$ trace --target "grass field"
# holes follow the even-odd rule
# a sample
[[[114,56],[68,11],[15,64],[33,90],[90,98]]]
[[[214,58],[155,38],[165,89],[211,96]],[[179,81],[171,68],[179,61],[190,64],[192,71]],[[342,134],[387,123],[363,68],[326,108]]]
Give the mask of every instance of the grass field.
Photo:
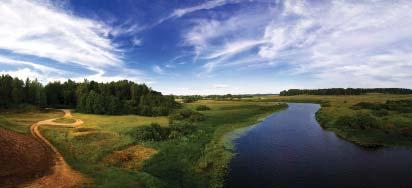
[[[54,121],[54,122],[58,123],[62,123],[69,124],[74,123],[77,121],[75,119],[71,118],[59,118],[55,120]]]
[[[103,163],[102,159],[114,151],[123,149],[133,144],[134,140],[127,134],[130,129],[140,126],[147,125],[151,123],[157,123],[166,126],[169,120],[165,117],[155,117],[157,118],[130,115],[126,116],[114,116],[94,115],[74,113],[73,116],[86,122],[80,127],[74,129],[66,128],[58,128],[55,126],[44,126],[41,131],[59,148],[70,165],[94,179],[96,186],[103,187],[114,187],[118,186],[129,187],[142,187],[139,183],[138,176],[133,172],[122,169],[114,166],[110,166]]]
[[[324,96],[308,95],[286,96],[274,96],[256,97],[251,100],[258,101],[278,101],[301,102],[313,102],[322,104],[322,107],[317,114],[318,120],[323,127],[334,132],[339,136],[360,145],[369,146],[412,146],[412,137],[403,135],[400,130],[404,128],[412,128],[412,113],[401,113],[394,111],[389,111],[387,115],[380,117],[373,115],[373,110],[364,109],[356,110],[351,107],[361,102],[384,103],[389,100],[412,100],[412,95],[401,95],[379,94],[366,94],[368,95],[348,96]],[[351,116],[360,112],[371,114],[382,123],[383,128],[377,129],[354,129],[347,126],[338,125],[337,122],[338,118],[344,116]]]
[[[232,155],[230,151],[225,145],[230,139],[226,134],[242,127],[253,125],[259,120],[277,110],[284,108],[286,106],[276,106],[272,103],[251,102],[243,101],[198,101],[198,102],[185,105],[186,108],[194,109],[201,104],[206,104],[211,110],[201,112],[206,115],[207,120],[196,123],[197,128],[194,133],[174,139],[170,139],[162,141],[151,141],[137,142],[130,133],[138,127],[148,125],[152,123],[157,123],[164,127],[168,127],[168,117],[118,116],[105,116],[74,113],[74,118],[82,119],[85,123],[80,127],[74,129],[64,128],[57,128],[53,126],[43,126],[42,131],[62,153],[71,166],[94,179],[96,186],[103,187],[221,187],[223,178],[227,165]],[[136,153],[141,153],[152,157],[142,163]],[[137,166],[139,172],[132,166]],[[113,161],[117,159],[119,162]],[[135,162],[129,160],[136,160]],[[131,168],[124,167],[131,166]]]
[[[61,117],[63,116],[63,112],[55,110],[44,110],[40,111],[31,109],[33,110],[25,111],[18,111],[12,110],[0,112],[0,127],[7,129],[12,130],[16,132],[26,134],[30,134],[30,126],[35,123],[42,120]]]

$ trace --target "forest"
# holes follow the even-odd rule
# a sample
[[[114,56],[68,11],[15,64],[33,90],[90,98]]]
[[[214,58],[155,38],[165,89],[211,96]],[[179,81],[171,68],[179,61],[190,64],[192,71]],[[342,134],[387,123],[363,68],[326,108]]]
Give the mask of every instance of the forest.
[[[155,91],[143,84],[137,84],[131,81],[125,80],[106,83],[100,83],[93,81],[84,80],[83,82],[79,83],[69,80],[62,83],[58,81],[51,82],[44,86],[40,81],[27,79],[24,81],[18,78],[14,78],[8,75],[1,75],[0,80],[0,109],[16,108],[22,105],[28,104],[43,108],[75,108],[78,112],[94,114],[108,114],[112,115],[123,114],[135,114],[149,116],[153,116],[168,115],[171,110],[180,107],[180,104],[175,101],[173,96],[167,96],[163,95],[159,92]]]
[[[280,92],[280,96],[284,96],[303,95],[361,95],[369,93],[374,93],[395,94],[412,94],[412,90],[411,89],[399,88],[329,88],[327,89],[293,89],[285,90]]]

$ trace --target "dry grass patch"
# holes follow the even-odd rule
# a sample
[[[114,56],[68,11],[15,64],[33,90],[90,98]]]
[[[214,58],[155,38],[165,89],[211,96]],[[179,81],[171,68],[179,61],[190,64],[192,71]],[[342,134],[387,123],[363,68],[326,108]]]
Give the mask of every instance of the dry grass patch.
[[[123,150],[117,151],[114,152],[103,159],[103,163],[110,165],[117,166],[119,166],[126,169],[136,171],[140,170],[141,167],[143,162],[148,159],[158,151],[152,148],[146,147],[145,147],[141,145],[134,145]]]

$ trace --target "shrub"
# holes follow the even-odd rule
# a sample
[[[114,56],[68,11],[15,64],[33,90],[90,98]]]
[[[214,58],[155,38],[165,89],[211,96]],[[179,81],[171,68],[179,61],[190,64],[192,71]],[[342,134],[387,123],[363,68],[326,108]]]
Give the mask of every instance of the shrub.
[[[348,126],[355,129],[365,129],[376,128],[380,128],[382,127],[380,122],[379,121],[379,120],[367,113],[356,113],[355,115],[349,116],[342,116],[337,119],[337,125],[344,126]]]
[[[208,106],[204,105],[198,105],[196,108],[197,111],[203,111],[210,110],[210,108]]]
[[[170,115],[169,114],[169,119],[172,125],[175,122],[185,121],[191,123],[205,120],[206,118],[204,115],[198,112],[191,110],[187,109],[184,109],[175,111]]]
[[[153,107],[152,110],[152,115],[155,116],[164,116],[169,114],[169,108],[163,107]]]
[[[168,139],[174,139],[191,134],[195,131],[196,131],[196,127],[190,124],[171,124],[170,127],[161,127],[159,124],[153,123],[149,126],[147,126],[139,127],[132,131],[132,136],[138,141],[160,141]]]
[[[133,132],[133,136],[134,136],[136,140],[141,141],[156,141],[165,140],[163,139],[167,138],[168,134],[159,124],[153,123],[149,126],[146,126],[137,128],[137,130]]]
[[[170,132],[174,132],[173,131],[182,135],[188,135],[192,133],[196,130],[196,126],[189,124],[172,124],[171,126],[170,124],[169,130],[170,128]]]

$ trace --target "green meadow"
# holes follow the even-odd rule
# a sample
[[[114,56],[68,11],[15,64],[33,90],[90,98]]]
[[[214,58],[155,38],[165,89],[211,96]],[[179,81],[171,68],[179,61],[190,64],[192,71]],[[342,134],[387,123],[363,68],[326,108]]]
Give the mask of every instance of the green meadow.
[[[39,110],[36,108],[32,108],[34,109],[26,109],[1,111],[0,114],[0,128],[3,128],[15,131],[16,132],[24,134],[30,134],[30,126],[35,123],[42,120],[62,117],[64,113],[59,110]]]
[[[235,130],[253,125],[275,111],[283,109],[287,105],[262,102],[238,101],[222,101],[203,100],[192,103],[185,104],[183,108],[195,110],[201,105],[205,105],[209,109],[198,111],[205,116],[205,120],[193,123],[196,129],[190,133],[173,138],[157,141],[148,140],[142,141],[135,138],[134,133],[140,128],[155,123],[165,128],[169,127],[169,117],[148,117],[133,115],[110,116],[106,115],[93,115],[77,113],[73,114],[74,118],[84,120],[84,124],[76,128],[60,128],[56,126],[43,126],[41,130],[46,137],[60,150],[70,165],[94,180],[94,185],[101,187],[222,187],[228,163],[233,155],[231,148],[230,140],[234,138],[233,134],[228,134]],[[103,161],[115,151],[124,151],[133,145],[139,145],[156,150],[155,154],[141,164],[140,169],[133,169],[121,168],[126,160],[134,160],[131,156],[119,159],[118,163],[107,164]]]
[[[412,146],[410,131],[412,127],[412,115],[406,102],[412,99],[412,95],[369,94],[353,96],[330,96],[308,95],[286,96],[260,96],[243,98],[216,100],[200,100],[190,103],[183,104],[182,114],[169,116],[151,117],[135,115],[97,115],[78,113],[72,113],[73,118],[61,118],[64,114],[56,110],[16,112],[9,111],[0,113],[0,126],[24,134],[30,134],[29,126],[37,121],[53,118],[58,118],[55,122],[68,123],[73,123],[74,119],[80,119],[85,122],[78,127],[72,128],[44,125],[40,128],[42,132],[59,150],[70,165],[93,180],[92,187],[222,187],[229,162],[234,155],[232,141],[240,136],[252,126],[274,112],[287,108],[286,102],[295,102],[316,103],[320,104],[321,108],[316,115],[321,126],[328,130],[334,131],[338,136],[357,144],[370,147],[381,146]],[[185,114],[192,117],[186,117],[191,121],[185,122]],[[398,103],[403,108],[395,108]],[[174,116],[179,119],[171,121]],[[404,101],[400,103],[395,101]]]

